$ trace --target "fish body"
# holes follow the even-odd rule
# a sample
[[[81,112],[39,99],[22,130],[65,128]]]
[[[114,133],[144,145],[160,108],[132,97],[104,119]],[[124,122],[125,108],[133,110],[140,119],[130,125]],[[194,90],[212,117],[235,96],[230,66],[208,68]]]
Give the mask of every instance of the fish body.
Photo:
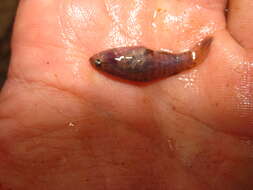
[[[122,47],[116,48],[111,49],[100,52],[89,59],[90,63],[97,69],[103,72],[128,80],[132,81],[147,82],[159,79],[168,77],[189,69],[202,62],[206,58],[210,48],[209,48],[213,38],[207,38],[198,44],[191,50],[185,52],[172,54],[174,53],[162,51],[155,51],[150,49],[143,46]]]

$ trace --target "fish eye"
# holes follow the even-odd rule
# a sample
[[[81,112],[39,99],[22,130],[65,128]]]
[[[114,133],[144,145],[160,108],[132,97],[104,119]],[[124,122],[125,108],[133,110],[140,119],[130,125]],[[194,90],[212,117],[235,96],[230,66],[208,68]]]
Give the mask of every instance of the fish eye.
[[[96,59],[95,62],[96,67],[97,66],[101,66],[102,62],[101,59]]]

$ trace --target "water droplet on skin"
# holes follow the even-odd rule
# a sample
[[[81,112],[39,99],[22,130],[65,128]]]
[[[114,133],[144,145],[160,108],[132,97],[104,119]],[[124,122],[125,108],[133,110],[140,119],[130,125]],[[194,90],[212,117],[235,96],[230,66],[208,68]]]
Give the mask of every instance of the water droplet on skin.
[[[170,138],[168,139],[169,149],[172,151],[170,152],[175,152],[175,144],[174,139]]]
[[[68,125],[70,126],[68,127],[75,127],[75,124],[72,122],[71,121]]]

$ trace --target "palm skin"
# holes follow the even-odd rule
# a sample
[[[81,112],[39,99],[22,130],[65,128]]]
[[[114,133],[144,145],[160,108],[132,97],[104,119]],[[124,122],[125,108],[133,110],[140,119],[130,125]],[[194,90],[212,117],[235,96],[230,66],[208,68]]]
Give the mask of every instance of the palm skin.
[[[228,16],[231,24],[227,24],[224,15],[225,1],[215,0],[211,3],[204,0],[195,1],[189,0],[178,1],[120,0],[70,0],[22,0],[18,11],[13,39],[13,53],[8,79],[0,97],[0,189],[53,189],[89,189],[93,190],[108,189],[112,190],[139,189],[201,190],[240,189],[248,190],[252,188],[253,166],[252,145],[253,127],[252,66],[252,54],[247,41],[238,37],[236,28],[233,24],[233,13]],[[207,36],[214,36],[209,56],[204,63],[191,70],[169,78],[145,85],[137,85],[113,79],[98,72],[91,67],[88,61],[89,57],[102,50],[113,47],[133,45],[144,45],[153,49],[168,49],[177,51],[193,47],[198,41]]]

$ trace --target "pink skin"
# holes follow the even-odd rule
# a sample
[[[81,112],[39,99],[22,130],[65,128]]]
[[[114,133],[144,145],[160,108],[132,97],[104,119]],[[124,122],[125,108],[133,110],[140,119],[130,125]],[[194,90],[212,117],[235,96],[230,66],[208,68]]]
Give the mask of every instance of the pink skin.
[[[184,190],[233,190],[253,188],[253,108],[252,85],[253,81],[252,50],[253,39],[250,30],[253,26],[245,24],[241,27],[236,27],[243,21],[253,17],[251,9],[247,8],[250,0],[241,0],[241,4],[231,0],[231,11],[226,22],[223,13],[226,4],[225,0],[123,0],[22,0],[18,11],[12,45],[13,51],[9,76],[0,96],[0,189],[25,190],[85,189],[90,190],[108,189],[113,190],[157,189]],[[147,86],[138,86],[111,79],[94,70],[88,62],[89,57],[102,50],[114,47],[132,45],[144,45],[153,49],[165,49],[178,51],[190,48],[209,34],[214,37],[210,53],[205,62],[193,69]]]

